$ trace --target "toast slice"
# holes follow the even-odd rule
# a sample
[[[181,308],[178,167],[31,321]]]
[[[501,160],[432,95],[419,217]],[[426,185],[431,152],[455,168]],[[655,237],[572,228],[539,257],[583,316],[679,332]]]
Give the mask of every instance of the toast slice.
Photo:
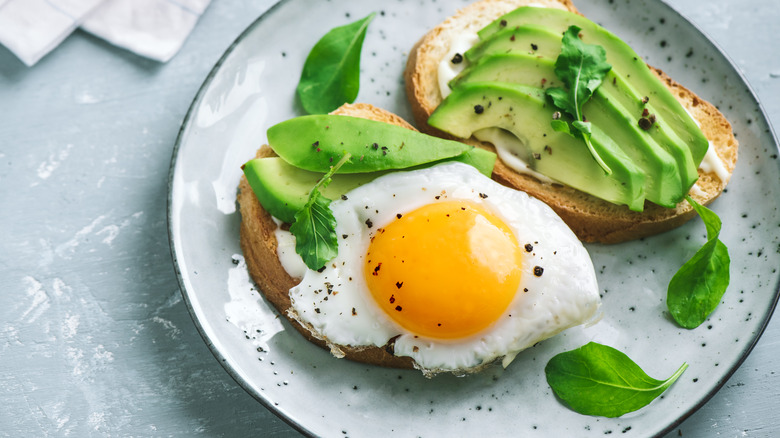
[[[514,171],[499,159],[493,171],[493,179],[507,186],[526,192],[551,206],[581,240],[589,242],[616,243],[652,235],[677,227],[695,216],[695,210],[684,200],[674,208],[666,208],[647,202],[643,212],[630,211],[627,207],[613,204],[567,186],[545,183],[531,176]],[[522,6],[532,5],[558,8],[578,13],[571,0],[480,0],[464,8],[425,34],[411,50],[404,75],[407,95],[416,123],[420,130],[429,134],[452,139],[453,137],[428,125],[427,120],[442,100],[438,79],[438,66],[456,38],[465,31],[476,32],[500,16]],[[737,159],[738,143],[726,118],[711,104],[700,98],[658,69],[650,67],[699,124],[728,176],[721,179],[714,170],[706,171],[699,168],[699,179],[689,193],[692,198],[703,205],[709,204],[722,193],[734,169]],[[461,141],[495,151],[492,145],[471,138]]]
[[[237,199],[241,216],[240,233],[240,243],[250,275],[266,299],[308,340],[324,348],[328,348],[325,342],[313,336],[310,330],[288,315],[288,310],[292,307],[288,291],[300,282],[301,278],[293,278],[283,268],[278,255],[275,231],[279,226],[271,216],[260,204],[253,192],[246,178],[242,176],[238,189]],[[412,358],[395,356],[392,352],[392,343],[383,347],[364,347],[358,348],[341,345],[336,347],[343,353],[345,358],[355,361],[382,366],[400,368],[413,368]],[[415,130],[411,125],[396,115],[368,104],[345,104],[332,114],[354,116],[389,123]],[[264,146],[257,151],[257,158],[276,155],[270,147]]]

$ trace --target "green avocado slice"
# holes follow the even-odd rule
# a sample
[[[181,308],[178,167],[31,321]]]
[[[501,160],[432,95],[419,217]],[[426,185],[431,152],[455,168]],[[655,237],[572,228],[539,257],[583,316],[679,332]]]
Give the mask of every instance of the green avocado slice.
[[[468,138],[476,131],[487,128],[499,128],[512,132],[521,142],[525,150],[511,151],[536,171],[579,190],[616,204],[627,205],[632,211],[643,211],[645,196],[645,174],[599,126],[593,126],[592,142],[600,155],[613,171],[612,175],[606,175],[580,139],[553,130],[550,123],[555,111],[547,102],[544,89],[505,83],[488,82],[484,83],[468,83],[460,85],[441,103],[428,120],[429,125],[461,138]]]
[[[561,53],[561,36],[543,27],[527,24],[509,29],[503,29],[488,38],[483,38],[471,48],[465,52],[464,56],[468,62],[473,63],[483,56],[496,53],[519,53],[550,58],[555,58]]]
[[[273,216],[286,223],[294,223],[296,212],[301,210],[307,201],[309,192],[325,174],[301,169],[289,164],[280,157],[267,157],[250,160],[242,166],[244,174],[261,205]],[[339,173],[333,176],[330,183],[321,191],[324,197],[334,200],[354,189],[392,171],[393,170],[347,174]],[[456,161],[471,165],[487,176],[491,175],[496,158],[495,154],[483,149],[468,146],[467,151],[456,156],[409,168],[403,170],[412,170],[445,162]]]
[[[650,98],[646,106],[651,113],[657,115],[659,122],[669,125],[674,132],[690,149],[694,165],[698,166],[706,153],[709,145],[708,141],[694,121],[668,88],[652,73],[646,63],[622,40],[602,27],[579,15],[559,9],[526,6],[517,9],[497,19],[478,32],[479,38],[485,40],[498,33],[513,28],[531,23],[535,26],[542,26],[555,33],[563,33],[571,24],[581,28],[580,36],[584,43],[601,45],[606,50],[607,60],[619,74],[626,78],[630,78],[631,83],[639,94]]]
[[[460,142],[442,139],[388,123],[341,115],[311,115],[293,118],[272,126],[267,132],[269,146],[288,163],[296,167],[314,172],[324,173],[348,151],[353,157],[339,169],[339,174],[372,172],[393,169],[403,169],[455,157],[475,148]],[[489,169],[481,168],[481,172],[490,175],[492,168],[492,163]]]
[[[621,148],[646,174],[645,184],[646,196],[649,201],[667,207],[672,207],[679,203],[690,188],[687,181],[685,186],[681,179],[681,171],[687,170],[684,166],[681,170],[678,164],[693,166],[689,150],[684,146],[669,140],[658,130],[644,131],[637,124],[643,110],[634,108],[634,112],[626,110],[620,101],[625,101],[624,97],[631,96],[633,91],[622,81],[618,81],[614,73],[610,72],[605,79],[605,84],[598,88],[590,101],[586,103],[583,110],[588,120],[610,136]],[[559,86],[554,70],[554,60],[527,55],[510,53],[485,56],[460,74],[451,83],[456,87],[466,83],[483,82],[501,82],[540,87]],[[633,96],[628,103],[641,105],[640,98]],[[661,140],[662,144],[657,143],[657,138]]]
[[[309,193],[325,173],[313,172],[294,167],[279,157],[265,157],[251,160],[244,164],[243,171],[255,195],[260,203],[271,215],[284,222],[291,224],[295,221],[294,217],[297,211],[301,210],[307,201]],[[330,183],[322,190],[322,194],[329,199],[336,199],[343,194],[357,187],[366,183],[387,172],[375,172],[355,174],[340,174],[334,175]]]

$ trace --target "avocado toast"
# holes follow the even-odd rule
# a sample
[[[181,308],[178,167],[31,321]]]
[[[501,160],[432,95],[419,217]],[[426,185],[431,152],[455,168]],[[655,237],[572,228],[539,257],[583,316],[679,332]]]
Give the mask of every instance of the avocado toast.
[[[481,0],[464,8],[426,34],[411,51],[405,74],[407,93],[417,124],[425,132],[461,140],[493,150],[495,141],[520,141],[524,147],[509,153],[500,151],[493,178],[511,187],[528,192],[553,207],[582,240],[613,243],[655,234],[678,226],[696,214],[683,197],[687,194],[700,203],[709,204],[724,190],[736,162],[738,145],[728,122],[716,108],[656,69],[650,68],[620,40],[579,15],[570,0],[534,2],[531,8],[526,0]],[[545,97],[548,88],[562,85],[553,72],[556,51],[560,52],[562,31],[577,24],[582,41],[604,47],[612,67],[584,110],[593,126],[592,143],[603,159],[611,163],[609,175],[581,150],[579,159],[562,153],[575,139],[549,127],[556,110]],[[457,68],[457,74],[443,81],[440,70],[442,63]],[[510,166],[517,158],[535,172],[521,172]],[[703,159],[711,167],[699,166]]]

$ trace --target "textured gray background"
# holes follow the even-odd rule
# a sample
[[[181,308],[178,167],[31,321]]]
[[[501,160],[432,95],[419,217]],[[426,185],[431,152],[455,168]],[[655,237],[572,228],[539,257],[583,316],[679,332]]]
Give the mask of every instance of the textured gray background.
[[[36,66],[29,69],[0,46],[0,304],[0,436],[295,436],[299,435],[250,397],[223,370],[200,338],[181,298],[170,257],[166,219],[167,176],[173,144],[186,111],[204,78],[227,46],[274,1],[214,0],[180,53],[166,65],[145,60],[78,31]],[[774,32],[780,19],[780,7],[775,0],[678,0],[672,4],[714,39],[744,72],[775,126],[780,126],[780,50]],[[699,437],[724,436],[768,437],[780,435],[780,379],[776,373],[780,366],[780,322],[774,317],[752,354],[713,399],[669,436]]]

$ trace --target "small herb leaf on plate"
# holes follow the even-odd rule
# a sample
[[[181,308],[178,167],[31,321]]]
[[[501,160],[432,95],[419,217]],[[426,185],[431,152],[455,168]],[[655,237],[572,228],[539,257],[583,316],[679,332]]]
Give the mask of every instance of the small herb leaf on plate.
[[[307,202],[302,209],[295,214],[295,222],[291,225],[289,230],[296,238],[295,250],[301,257],[308,268],[316,270],[321,268],[338,254],[338,239],[335,231],[336,220],[330,208],[331,200],[322,196],[320,190],[329,184],[333,175],[344,163],[350,159],[351,155],[347,152],[337,164],[330,169],[310,191]]]
[[[705,223],[708,241],[697,251],[691,259],[682,266],[670,281],[667,293],[667,306],[672,316],[681,327],[692,329],[702,324],[711,313],[715,310],[726,290],[730,279],[730,259],[727,247],[718,238],[721,228],[721,221],[715,213],[687,196],[685,197]]]
[[[346,102],[352,103],[356,99],[359,89],[359,74],[361,51],[367,28],[375,14],[373,13],[364,18],[343,26],[333,28],[318,41],[307,56],[297,88],[297,93],[304,108],[309,114],[323,114],[334,110]]]
[[[591,45],[583,43],[579,37],[580,28],[576,26],[570,26],[564,33],[561,52],[555,63],[555,73],[569,90],[558,87],[551,87],[546,90],[546,94],[550,97],[557,108],[566,113],[573,119],[572,126],[574,130],[564,130],[559,121],[553,121],[553,127],[556,131],[568,133],[578,138],[582,138],[586,144],[594,159],[607,174],[611,174],[611,170],[591,144],[591,125],[584,119],[582,108],[601,84],[603,79],[612,67],[606,61],[606,52],[604,48],[598,45]]]
[[[685,362],[672,376],[665,380],[658,380],[650,377],[634,362],[625,354],[611,347],[591,342],[579,348],[556,355],[546,365],[545,372],[548,383],[558,397],[576,412],[586,415],[610,417],[618,417],[646,406],[665,391],[689,367]]]

